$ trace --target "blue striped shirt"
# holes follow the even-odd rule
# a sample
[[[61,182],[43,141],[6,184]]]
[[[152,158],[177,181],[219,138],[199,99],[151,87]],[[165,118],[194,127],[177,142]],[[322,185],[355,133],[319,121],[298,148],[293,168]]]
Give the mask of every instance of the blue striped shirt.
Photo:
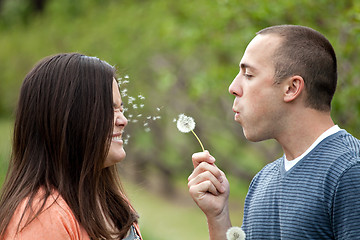
[[[360,141],[345,131],[341,130],[325,139],[321,142],[292,168],[285,172],[283,157],[264,167],[252,180],[245,202],[243,223],[242,227],[246,234],[246,239],[335,239],[360,239]]]

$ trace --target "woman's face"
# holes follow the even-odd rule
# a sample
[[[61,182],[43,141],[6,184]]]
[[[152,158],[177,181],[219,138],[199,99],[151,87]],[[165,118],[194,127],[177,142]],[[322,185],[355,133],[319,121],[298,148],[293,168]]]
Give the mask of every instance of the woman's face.
[[[107,156],[104,163],[105,168],[113,165],[121,161],[126,157],[126,153],[123,147],[123,142],[122,137],[124,129],[127,124],[127,120],[123,113],[123,104],[117,83],[117,82],[114,78],[113,83],[113,97],[114,119],[114,126],[113,131],[110,148]]]

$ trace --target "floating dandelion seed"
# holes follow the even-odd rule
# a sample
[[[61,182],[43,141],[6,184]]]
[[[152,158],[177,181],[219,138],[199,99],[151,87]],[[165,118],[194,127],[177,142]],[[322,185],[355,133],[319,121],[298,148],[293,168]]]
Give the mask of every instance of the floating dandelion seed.
[[[228,229],[226,233],[227,240],[245,240],[246,236],[246,235],[243,230],[239,227],[232,227]]]
[[[130,105],[134,104],[133,103],[136,99],[133,97],[129,96],[128,99],[128,104]]]
[[[126,112],[126,117],[128,118],[128,122],[131,123],[139,123],[141,122],[145,131],[148,132],[150,131],[150,123],[148,122],[155,121],[162,118],[160,117],[162,116],[154,116],[150,115],[146,117],[141,111],[145,108],[145,106],[144,102],[146,98],[143,94],[139,93],[134,96],[134,95],[130,94],[130,92],[126,86],[130,81],[129,82],[130,78],[129,75],[124,75],[124,76],[117,78],[120,91],[124,103],[127,102],[127,108],[124,107],[124,112]],[[157,113],[161,110],[158,106],[156,109]],[[127,138],[124,138],[124,143],[126,139],[126,142],[128,142]],[[158,115],[160,114],[155,114]]]
[[[194,135],[198,141],[203,151],[205,151],[202,143],[199,138],[194,131],[193,131],[195,127],[195,123],[194,119],[183,114],[181,114],[180,113],[179,118],[177,121],[177,127],[180,132],[187,133],[191,131]]]

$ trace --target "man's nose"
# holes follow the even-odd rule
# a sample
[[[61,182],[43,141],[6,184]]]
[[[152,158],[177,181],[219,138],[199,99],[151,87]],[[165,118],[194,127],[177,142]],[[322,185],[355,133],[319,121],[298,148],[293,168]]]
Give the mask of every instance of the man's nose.
[[[242,95],[241,80],[239,74],[234,78],[234,79],[230,85],[229,88],[229,93],[235,96],[241,97]]]

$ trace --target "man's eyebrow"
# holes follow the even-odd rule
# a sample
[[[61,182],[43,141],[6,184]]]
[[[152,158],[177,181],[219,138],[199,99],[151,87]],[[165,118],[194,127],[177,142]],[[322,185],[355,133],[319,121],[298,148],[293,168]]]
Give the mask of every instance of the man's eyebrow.
[[[240,66],[241,69],[249,69],[256,70],[256,68],[246,63],[241,63]]]

